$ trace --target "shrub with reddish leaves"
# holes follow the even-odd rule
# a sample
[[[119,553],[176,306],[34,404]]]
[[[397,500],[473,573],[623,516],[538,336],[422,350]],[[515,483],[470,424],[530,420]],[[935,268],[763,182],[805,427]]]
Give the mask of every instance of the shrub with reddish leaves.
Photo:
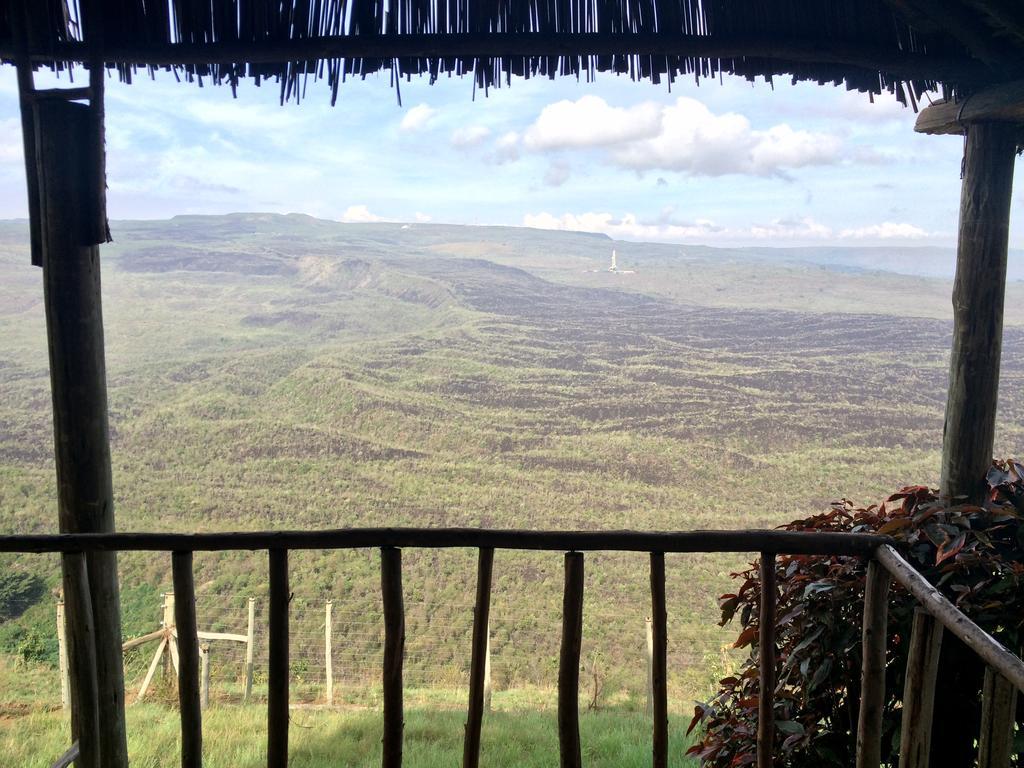
[[[847,767],[854,764],[861,666],[861,631],[866,562],[857,557],[779,556],[776,564],[779,589],[777,620],[778,663],[775,702],[777,765],[795,768]],[[862,509],[845,500],[833,504],[830,511],[783,526],[786,530],[872,532],[895,536],[908,560],[952,602],[1009,648],[1019,648],[1024,637],[1024,545],[1024,466],[1014,461],[995,462],[987,477],[990,492],[984,505],[944,505],[933,490],[921,486],[905,488],[878,505]],[[736,593],[721,596],[722,625],[738,619],[741,630],[735,647],[751,647],[751,653],[737,674],[720,680],[720,690],[709,702],[698,705],[689,730],[699,729],[699,739],[689,751],[709,768],[734,768],[755,762],[759,687],[757,653],[760,587],[757,564],[734,576],[741,583]],[[883,762],[895,765],[907,648],[916,601],[895,585],[890,593]]]

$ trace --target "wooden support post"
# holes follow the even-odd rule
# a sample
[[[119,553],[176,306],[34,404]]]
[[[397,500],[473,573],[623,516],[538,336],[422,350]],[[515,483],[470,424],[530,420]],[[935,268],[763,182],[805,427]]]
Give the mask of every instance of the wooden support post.
[[[172,552],[172,572],[175,599],[174,608],[178,650],[178,691],[181,726],[181,768],[202,768],[202,730],[199,656],[193,570],[193,554],[187,551]]]
[[[35,146],[40,193],[40,213],[44,293],[50,366],[60,531],[71,533],[108,533],[114,531],[114,510],[110,460],[99,258],[96,213],[104,196],[103,181],[96,178],[95,153],[101,142],[90,106],[48,99],[34,104]],[[127,768],[120,602],[116,557],[114,552],[95,552],[86,556],[95,641],[100,718],[100,748],[104,768]],[[68,607],[68,635],[81,631],[71,617],[85,609]],[[64,590],[67,604],[78,591]]]
[[[383,741],[382,768],[400,768],[402,763],[404,719],[403,708],[403,671],[405,631],[401,560],[401,549],[386,547],[381,549],[381,580],[385,634],[383,656]]]
[[[250,597],[248,601],[248,611],[247,638],[245,660],[245,679],[244,702],[248,703],[251,699],[253,683],[254,667],[255,612],[255,597]]]
[[[981,501],[987,488],[985,478],[992,456],[999,380],[1010,211],[1015,154],[1020,132],[1015,125],[996,123],[977,123],[968,127],[963,171],[956,278],[953,295],[954,327],[942,456],[941,495],[952,501],[962,498],[975,504]]]
[[[899,762],[901,768],[925,768],[929,765],[935,695],[943,633],[943,626],[925,610],[918,608],[915,612],[909,647],[904,689]]]
[[[289,703],[289,605],[290,597],[288,563],[288,550],[272,548],[269,552],[269,607],[268,646],[268,768],[287,768],[288,758]]]
[[[759,622],[759,669],[760,675],[757,744],[757,768],[772,768],[774,764],[774,695],[776,671],[775,621],[777,594],[774,552],[762,552],[760,560],[760,578],[761,584]]]
[[[68,553],[62,557],[63,585],[68,624],[75,631],[69,632],[68,656],[71,682],[72,738],[80,744],[79,768],[103,768],[100,737],[100,718],[94,623],[89,596],[89,584],[86,557],[80,553]]]
[[[856,768],[878,768],[881,762],[882,723],[885,699],[885,676],[888,610],[888,600],[891,578],[888,572],[876,560],[871,560],[867,567],[862,625],[862,658],[861,691],[856,747]]]
[[[949,502],[981,503],[987,491],[986,476],[992,460],[1001,354],[1003,311],[1008,251],[1008,235],[1014,165],[1019,129],[1012,124],[979,122],[968,126],[963,166],[956,277],[953,294],[953,338],[943,440],[940,495]],[[946,693],[935,702],[935,719],[941,723],[973,722],[978,715],[978,697],[981,675],[975,659],[966,657],[958,642],[946,643],[943,665],[953,668]],[[931,751],[933,768],[965,768],[973,764],[976,753],[972,729],[942,728],[934,731]]]
[[[325,699],[328,706],[333,705],[334,693],[333,666],[332,633],[333,623],[333,602],[329,599],[325,605],[325,680],[326,684]]]
[[[565,554],[565,567],[563,605],[563,621],[558,682],[558,728],[560,748],[560,768],[581,768],[582,764],[578,709],[580,662],[583,623],[584,555],[580,552],[570,552]]]
[[[668,736],[667,667],[667,617],[665,564],[664,553],[656,552],[650,554],[650,576],[652,600],[652,640],[653,660],[651,677],[653,700],[653,735],[652,739],[653,761],[653,768],[667,768],[669,747]]]
[[[211,646],[208,641],[200,646],[201,666],[201,692],[200,705],[203,710],[208,709],[210,705],[210,677],[211,671],[210,667],[211,661],[210,656]]]
[[[645,715],[649,717],[653,715],[654,707],[654,682],[653,684],[654,644],[652,618],[649,616],[645,618],[646,640],[647,689],[647,693],[645,709]]]
[[[56,611],[56,624],[58,644],[58,653],[61,701],[62,710],[69,713],[71,709],[70,694],[70,682],[68,664],[65,614],[63,598],[57,602]]]
[[[1014,729],[1018,691],[1009,680],[997,673],[990,667],[986,667],[983,691],[981,726],[979,745],[978,768],[1009,768],[1013,751]]]
[[[164,655],[168,645],[170,635],[166,634],[161,640],[154,655],[149,668],[135,700],[136,703],[142,701],[152,681],[161,659]]]
[[[489,548],[481,548],[478,555],[478,570],[471,651],[468,714],[465,732],[463,762],[463,768],[476,768],[479,764],[480,740],[483,716],[485,708],[485,688],[488,687],[487,679],[490,604],[494,550]]]

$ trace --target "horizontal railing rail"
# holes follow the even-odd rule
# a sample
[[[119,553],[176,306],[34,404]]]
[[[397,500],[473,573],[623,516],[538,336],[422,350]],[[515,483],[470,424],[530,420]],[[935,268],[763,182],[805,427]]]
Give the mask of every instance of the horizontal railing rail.
[[[700,530],[665,532],[644,532],[627,530],[587,531],[557,531],[457,528],[390,528],[351,528],[311,531],[243,531],[200,533],[149,533],[140,532],[16,535],[0,536],[0,552],[39,553],[110,551],[164,551],[295,550],[397,547],[402,548],[475,548],[568,551],[621,551],[674,553],[743,552],[772,552],[783,554],[870,555],[881,545],[895,543],[890,537],[871,534],[831,532],[807,532],[772,530]]]
[[[937,591],[897,552],[893,538],[876,534],[766,530],[645,532],[633,531],[554,531],[450,528],[348,528],[317,531],[252,531],[201,533],[114,533],[0,536],[0,552],[63,553],[65,564],[87,579],[81,564],[84,553],[106,551],[161,551],[171,553],[175,593],[183,767],[201,767],[202,735],[198,680],[199,655],[192,553],[199,551],[268,551],[269,557],[268,730],[268,767],[284,768],[288,762],[289,550],[380,548],[384,623],[383,691],[384,725],[382,760],[384,768],[400,768],[402,761],[403,717],[402,691],[405,633],[401,558],[402,548],[476,548],[479,556],[471,654],[468,715],[464,745],[463,768],[479,766],[480,732],[483,713],[483,671],[495,549],[564,551],[563,629],[558,680],[558,728],[562,768],[581,767],[578,707],[585,551],[641,551],[649,554],[654,658],[652,662],[653,768],[663,768],[668,764],[667,641],[664,555],[668,553],[755,552],[760,554],[759,666],[760,670],[757,767],[773,766],[776,647],[776,554],[863,557],[868,563],[863,622],[863,667],[857,741],[857,766],[876,768],[880,760],[882,714],[884,710],[888,598],[892,578],[921,603],[921,615],[938,621],[980,655],[999,680],[1024,692],[1024,663],[984,631]],[[922,740],[920,723],[905,723],[900,755]],[[76,662],[93,659],[92,636],[86,633]],[[982,733],[981,744],[992,752],[995,739]],[[78,600],[87,600],[88,590],[78,589]],[[931,719],[930,705],[920,713]],[[79,707],[89,703],[79,695]]]

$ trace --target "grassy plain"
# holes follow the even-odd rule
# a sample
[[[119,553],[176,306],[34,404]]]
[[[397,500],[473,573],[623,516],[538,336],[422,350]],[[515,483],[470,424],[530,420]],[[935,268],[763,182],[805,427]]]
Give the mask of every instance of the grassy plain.
[[[812,513],[843,496],[870,504],[904,483],[936,483],[950,334],[948,280],[859,271],[703,249],[616,243],[593,235],[433,225],[343,225],[296,216],[237,215],[116,224],[114,245],[105,249],[104,291],[116,503],[120,529],[177,531],[382,525],[675,529],[769,526]],[[4,532],[50,532],[55,524],[52,443],[40,275],[28,265],[23,224],[0,224],[0,526]],[[343,622],[334,669],[365,689],[379,663],[377,553],[302,553],[293,567],[293,674],[309,702],[321,695],[323,601],[331,597]],[[611,554],[587,556],[584,657],[600,705],[637,711],[645,684],[646,558]],[[496,558],[492,649],[496,690],[543,689],[555,679],[561,588],[561,557],[503,552]],[[465,682],[475,561],[473,552],[408,551],[404,556],[410,685],[456,689]],[[669,558],[670,664],[674,710],[682,713],[731,663],[723,647],[733,634],[716,627],[716,600],[746,556],[690,555]],[[200,623],[210,629],[244,628],[244,599],[266,595],[265,555],[197,556]],[[1020,455],[1023,442],[1024,290],[1010,285],[997,452]],[[128,555],[121,557],[126,635],[152,630],[159,616],[160,592],[169,588],[169,558]],[[52,600],[47,597],[0,630],[6,651],[53,659]],[[38,557],[0,563],[36,572],[56,586],[54,559]],[[224,691],[238,678],[237,656],[224,649],[214,673]],[[606,272],[612,246],[632,276]],[[167,715],[144,707],[136,716],[157,723]],[[129,658],[129,674],[137,678],[148,658]],[[432,715],[413,721],[429,731]]]

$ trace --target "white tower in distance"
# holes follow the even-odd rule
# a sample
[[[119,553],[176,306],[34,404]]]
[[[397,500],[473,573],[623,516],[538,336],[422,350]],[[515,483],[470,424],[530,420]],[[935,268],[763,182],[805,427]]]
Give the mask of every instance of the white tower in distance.
[[[613,248],[611,259],[611,264],[608,271],[613,272],[618,272],[617,261],[617,255],[615,250]]]

